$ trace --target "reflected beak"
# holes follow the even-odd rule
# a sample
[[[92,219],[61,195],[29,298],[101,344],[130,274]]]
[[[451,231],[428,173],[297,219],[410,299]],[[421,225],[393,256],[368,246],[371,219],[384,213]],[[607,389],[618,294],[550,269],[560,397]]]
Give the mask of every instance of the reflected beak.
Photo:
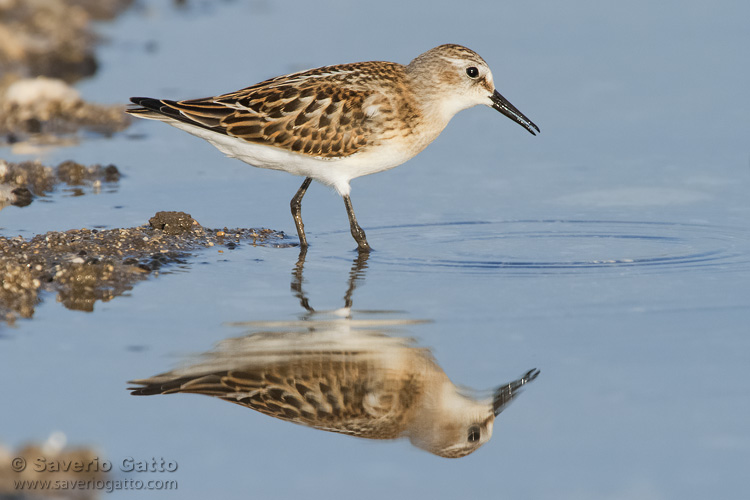
[[[493,412],[496,418],[514,398],[520,394],[522,386],[534,380],[539,374],[539,370],[533,369],[527,372],[519,379],[499,387],[495,392],[493,396]]]
[[[536,135],[535,131],[540,133],[540,129],[496,90],[495,90],[493,94],[489,97],[492,102],[492,107],[500,112],[504,115],[526,128],[532,135]]]

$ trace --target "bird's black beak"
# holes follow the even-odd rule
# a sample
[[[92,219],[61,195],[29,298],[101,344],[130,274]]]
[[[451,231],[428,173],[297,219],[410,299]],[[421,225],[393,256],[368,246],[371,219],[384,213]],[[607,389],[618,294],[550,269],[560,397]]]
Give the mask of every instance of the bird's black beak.
[[[500,112],[504,115],[526,128],[532,135],[536,135],[536,132],[540,132],[540,129],[496,90],[490,97],[492,103],[492,107]]]
[[[493,412],[496,418],[514,398],[520,394],[522,386],[534,380],[539,374],[539,370],[533,369],[527,372],[519,379],[499,387],[495,392],[493,396]]]

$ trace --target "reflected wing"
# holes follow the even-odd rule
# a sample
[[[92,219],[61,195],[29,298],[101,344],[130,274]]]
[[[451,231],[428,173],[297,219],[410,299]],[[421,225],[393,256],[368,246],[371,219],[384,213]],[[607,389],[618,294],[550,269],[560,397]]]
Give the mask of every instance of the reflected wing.
[[[144,387],[130,388],[133,395],[146,395],[180,393],[196,393],[212,396],[253,409],[270,416],[324,430],[377,439],[387,439],[400,437],[414,401],[422,392],[421,384],[414,378],[391,373],[374,373],[371,364],[358,361],[346,362],[321,359],[312,362],[280,364],[261,370],[246,368],[174,378],[168,373],[151,378],[130,382]],[[334,353],[337,357],[347,353]]]

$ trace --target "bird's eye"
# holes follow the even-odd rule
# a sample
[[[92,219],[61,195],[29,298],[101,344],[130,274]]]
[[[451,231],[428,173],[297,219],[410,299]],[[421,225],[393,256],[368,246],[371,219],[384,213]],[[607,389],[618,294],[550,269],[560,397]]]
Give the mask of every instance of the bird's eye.
[[[471,442],[476,442],[480,440],[481,432],[479,427],[477,426],[472,426],[469,430],[468,437],[468,441]]]
[[[479,75],[479,69],[473,66],[471,67],[466,68],[466,73],[470,78],[474,79],[478,77]]]

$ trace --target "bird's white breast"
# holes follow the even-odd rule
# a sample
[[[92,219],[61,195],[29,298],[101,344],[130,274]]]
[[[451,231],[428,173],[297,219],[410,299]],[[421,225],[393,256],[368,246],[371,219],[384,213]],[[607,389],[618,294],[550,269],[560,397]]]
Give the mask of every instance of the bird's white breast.
[[[314,157],[296,153],[272,146],[252,143],[230,136],[221,134],[182,122],[170,121],[168,123],[193,135],[203,138],[229,157],[236,158],[255,167],[284,171],[294,175],[310,177],[317,181],[334,188],[341,195],[348,195],[350,191],[349,181],[354,178],[379,172],[395,167],[408,160],[419,152],[407,147],[402,143],[395,140],[390,143],[381,144],[374,150],[366,150],[347,157],[339,158],[328,158]]]

